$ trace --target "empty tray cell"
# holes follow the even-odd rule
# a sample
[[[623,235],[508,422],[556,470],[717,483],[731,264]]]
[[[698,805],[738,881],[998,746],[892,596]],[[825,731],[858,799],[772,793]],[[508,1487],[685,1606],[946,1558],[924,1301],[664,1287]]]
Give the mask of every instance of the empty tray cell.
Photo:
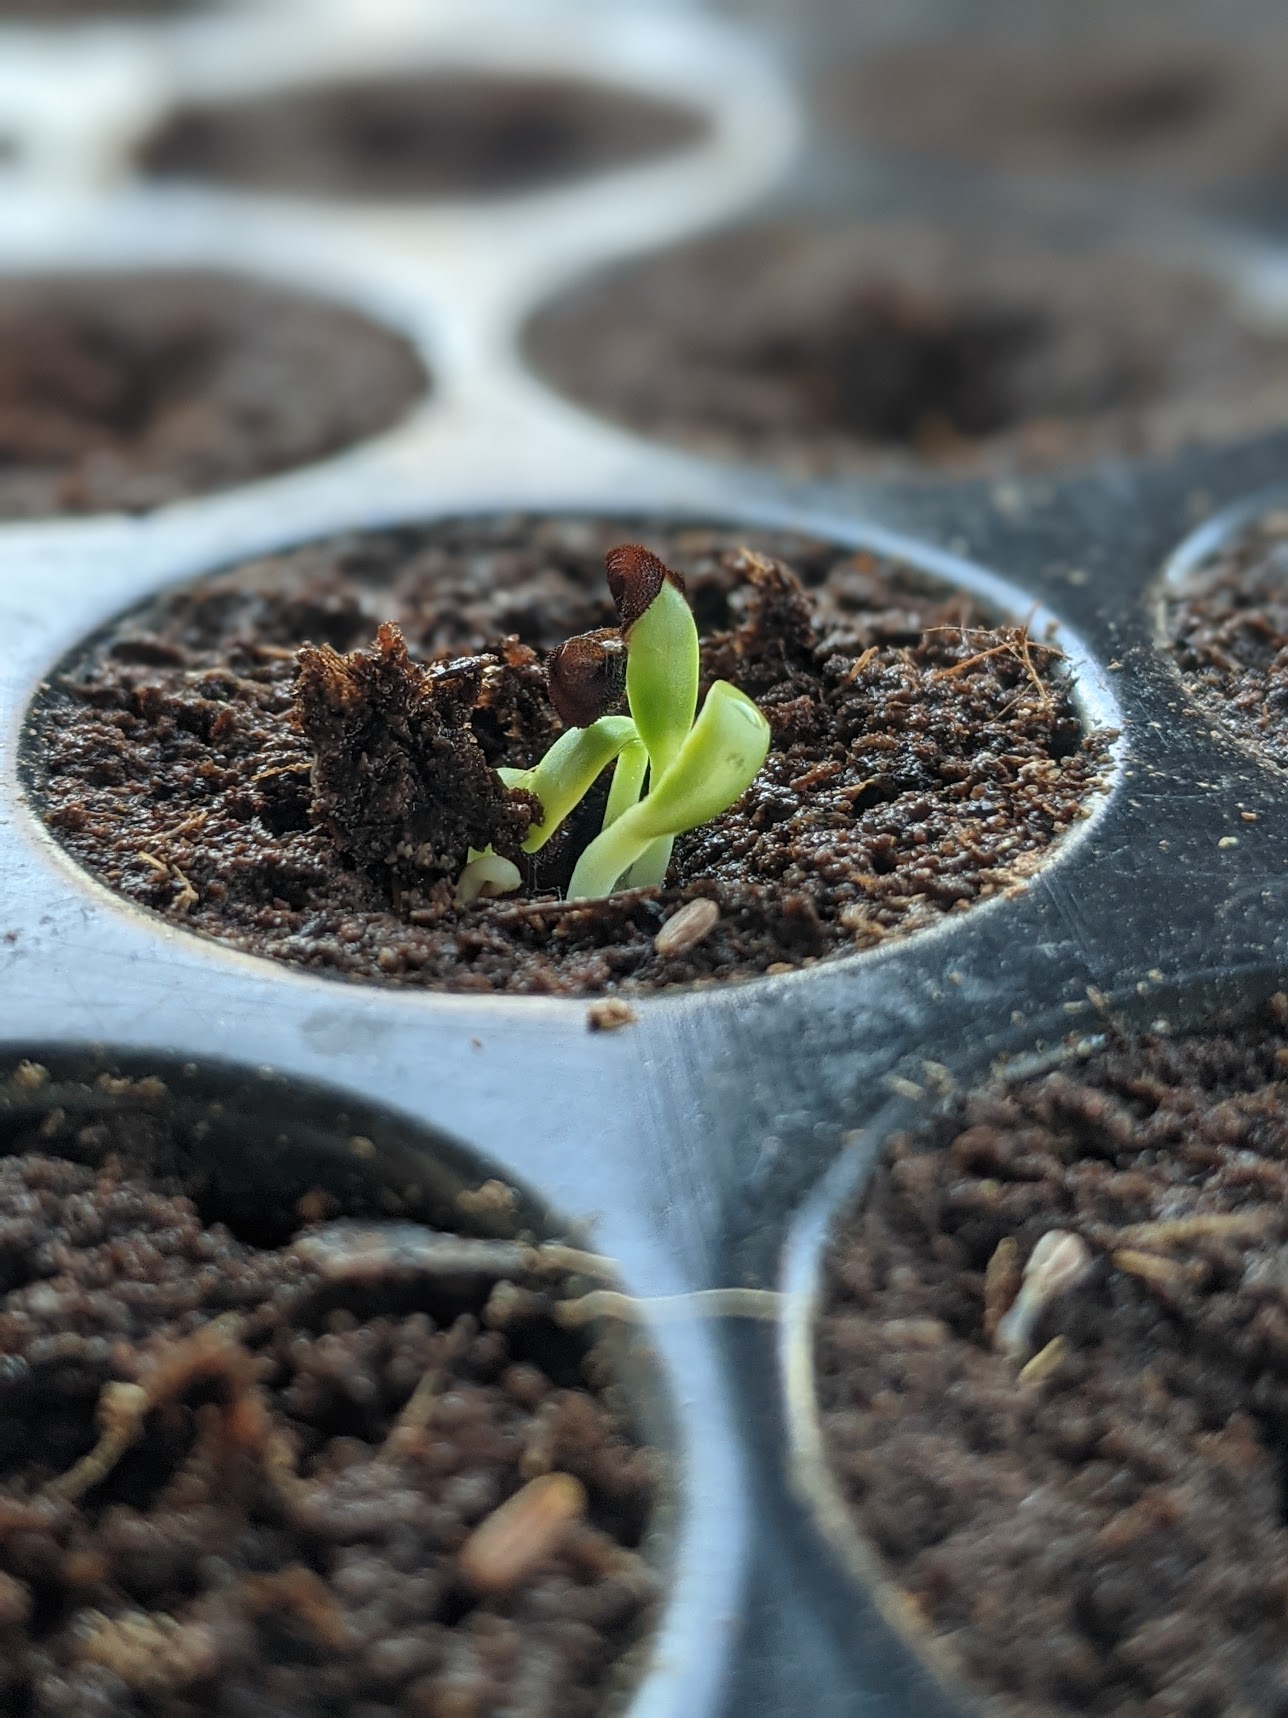
[[[0,1444],[0,1703],[38,1718],[66,1713],[425,1713],[509,1711],[547,1718],[598,1714],[643,1649],[661,1579],[646,1550],[663,1459],[637,1438],[614,1353],[560,1322],[560,1304],[579,1289],[533,1238],[480,1239],[422,1222],[426,1182],[450,1183],[453,1172],[426,1159],[433,1142],[378,1143],[337,1109],[296,1106],[289,1090],[250,1075],[204,1082],[194,1068],[81,1076],[37,1056],[7,1067],[0,1088],[0,1321],[4,1358]],[[520,1219],[520,1201],[496,1180],[473,1192],[473,1209]]]
[[[840,1219],[824,1264],[814,1358],[817,1408],[831,1483],[853,1511],[855,1567],[869,1566],[874,1593],[916,1646],[1007,1715],[1275,1712],[1288,1691],[1288,1532],[1284,1517],[1283,1450],[1288,1399],[1288,1332],[1282,1295],[1288,1243],[1288,998],[1279,993],[1253,1021],[1167,1037],[1117,1026],[1045,1072],[1017,1073],[968,1090],[937,1120],[894,1135],[877,1158],[860,1207]]]
[[[957,169],[966,164],[1021,172],[1087,176],[1172,194],[1209,194],[1220,188],[1281,175],[1288,160],[1288,132],[1279,95],[1288,53],[1288,32],[1231,29],[1219,36],[1197,37],[1168,18],[1150,35],[1127,28],[1070,37],[1059,32],[1025,41],[953,36],[908,42],[873,50],[825,76],[820,94],[822,113],[838,134],[877,152]]]
[[[1169,646],[1188,690],[1211,720],[1233,737],[1253,744],[1260,755],[1282,768],[1288,768],[1288,511],[1270,511],[1232,534],[1169,587],[1165,601],[1165,622]]]
[[[122,619],[63,663],[37,701],[25,752],[33,798],[60,841],[103,882],[179,924],[296,966],[380,982],[463,990],[585,994],[773,973],[879,943],[1007,890],[1032,873],[1095,799],[1110,761],[1106,734],[1085,732],[1060,644],[986,610],[974,596],[872,554],[792,534],[649,521],[501,516],[321,541],[174,590]],[[545,656],[570,636],[613,623],[603,558],[610,546],[642,541],[684,577],[701,640],[703,685],[724,678],[758,703],[771,728],[769,757],[741,799],[677,839],[664,887],[626,887],[603,899],[563,900],[576,861],[604,820],[608,769],[539,852],[521,850],[530,814],[499,794],[494,767],[530,768],[561,732],[547,690]],[[461,905],[455,887],[470,852],[492,844],[517,867],[511,892]]]
[[[618,268],[547,306],[530,325],[527,347],[536,371],[578,402],[640,432],[713,456],[769,464],[807,475],[872,474],[999,475],[1162,454],[1190,443],[1261,430],[1282,420],[1288,343],[1244,325],[1227,289],[1200,273],[1082,239],[1037,239],[1013,228],[903,220],[828,223],[785,219],[724,232]]]
[[[140,148],[139,165],[147,174],[309,196],[384,199],[492,195],[528,191],[662,156],[693,143],[705,130],[701,116],[688,109],[622,89],[566,78],[450,71],[294,88],[179,107]]]
[[[0,518],[144,509],[245,482],[325,457],[398,423],[427,390],[427,375],[415,351],[400,337],[348,309],[251,280],[213,274],[146,274],[11,277],[0,282]]]

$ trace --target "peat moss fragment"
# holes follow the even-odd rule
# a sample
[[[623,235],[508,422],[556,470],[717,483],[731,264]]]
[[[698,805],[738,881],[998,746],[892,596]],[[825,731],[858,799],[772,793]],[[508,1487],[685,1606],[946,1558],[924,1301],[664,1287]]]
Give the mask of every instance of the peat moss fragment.
[[[435,672],[411,660],[396,626],[381,626],[374,650],[340,654],[329,645],[305,646],[300,652],[294,704],[299,727],[314,752],[311,813],[315,822],[330,833],[340,852],[361,866],[419,880],[457,878],[471,850],[492,846],[503,855],[514,855],[532,820],[532,797],[507,791],[486,757],[470,723],[490,664],[478,657],[460,658]]]

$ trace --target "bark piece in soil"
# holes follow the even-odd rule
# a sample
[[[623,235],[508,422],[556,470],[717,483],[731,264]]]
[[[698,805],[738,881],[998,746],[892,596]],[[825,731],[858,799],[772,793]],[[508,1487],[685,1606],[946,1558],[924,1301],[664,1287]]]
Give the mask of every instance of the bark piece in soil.
[[[948,1662],[1013,1714],[1275,1713],[1288,1695],[1288,1535],[1284,1517],[1282,1452],[1288,1419],[1288,1326],[1284,1298],[1288,1235],[1288,1110],[1282,1081],[1288,1050],[1281,996],[1271,1019],[1237,1031],[1174,1039],[1125,1036],[1044,1076],[976,1088],[934,1125],[893,1139],[859,1211],[843,1221],[830,1253],[816,1353],[819,1398],[829,1461],[867,1540]],[[1093,1253],[1093,1269],[1048,1303],[1032,1336],[1037,1356],[1022,1373],[993,1338],[1002,1287],[1013,1297],[1020,1266],[1049,1231],[1073,1232]]]
[[[230,486],[322,458],[395,424],[427,390],[426,372],[414,350],[401,338],[348,310],[245,279],[219,275],[157,274],[12,278],[0,284],[0,518],[148,508]]]
[[[695,142],[705,127],[693,111],[624,90],[567,79],[499,78],[454,72],[329,86],[180,108],[140,147],[139,164],[151,176],[212,181],[311,196],[402,197],[518,193],[669,153]]]
[[[280,1235],[257,1245],[226,1225],[217,1186],[192,1168],[186,1121],[169,1114],[156,1079],[137,1105],[126,1081],[100,1088],[49,1086],[42,1115],[25,1100],[0,1124],[0,1342],[5,1358],[0,1426],[0,1707],[42,1718],[71,1713],[119,1718],[200,1710],[228,1714],[511,1712],[530,1718],[591,1718],[651,1622],[659,1579],[640,1551],[653,1509],[657,1457],[638,1444],[618,1410],[606,1353],[575,1342],[551,1318],[556,1281],[497,1297],[489,1281],[415,1274],[392,1248],[393,1270],[341,1273],[331,1240],[348,1232],[334,1221],[305,1230],[289,1210],[277,1213]],[[556,1473],[576,1503],[531,1546],[507,1533],[505,1581],[467,1581],[459,1557],[481,1524],[540,1475]],[[123,1434],[105,1458],[99,1439],[109,1421]]]
[[[1189,691],[1207,716],[1233,737],[1254,745],[1260,756],[1288,770],[1288,517],[1272,515],[1246,529],[1191,573],[1182,587],[1168,593],[1165,616],[1171,650]]]
[[[1094,797],[1107,762],[1106,736],[1083,734],[1060,655],[1019,628],[997,625],[968,597],[869,555],[786,534],[656,527],[645,521],[504,516],[322,541],[171,592],[119,622],[60,668],[36,709],[26,751],[32,791],[55,835],[108,886],[201,932],[317,972],[460,990],[587,994],[743,976],[863,948],[1021,884]],[[594,798],[533,860],[523,894],[457,908],[443,885],[348,862],[310,812],[311,749],[291,714],[295,651],[304,642],[364,650],[383,621],[400,626],[414,658],[432,666],[483,650],[498,659],[471,720],[488,764],[530,767],[559,732],[534,655],[613,620],[602,557],[612,544],[642,540],[685,576],[702,638],[702,680],[729,679],[761,704],[774,733],[765,769],[734,808],[678,840],[666,886],[571,904],[558,897],[603,808]],[[719,919],[702,939],[672,951],[656,934],[677,909],[698,896],[715,900]]]
[[[1188,444],[1257,431],[1278,422],[1288,369],[1288,343],[1244,325],[1226,290],[1201,276],[1124,250],[1026,238],[1010,230],[876,219],[862,223],[777,222],[730,230],[615,269],[542,309],[528,328],[527,351],[540,374],[580,403],[641,432],[715,457],[756,461],[811,475],[921,471],[993,475],[1168,453]]]

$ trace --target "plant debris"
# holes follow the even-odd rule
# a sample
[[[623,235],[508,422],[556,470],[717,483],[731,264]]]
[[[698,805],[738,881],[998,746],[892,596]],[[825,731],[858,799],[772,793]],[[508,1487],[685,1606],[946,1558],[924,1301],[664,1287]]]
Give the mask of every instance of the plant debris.
[[[328,540],[172,591],[120,621],[60,667],[36,707],[26,749],[32,792],[54,832],[80,862],[128,898],[241,948],[320,972],[458,990],[599,994],[785,970],[879,942],[1021,884],[1093,799],[1108,761],[1107,736],[1082,731],[1059,650],[1016,626],[996,625],[972,599],[871,556],[784,534],[652,529],[638,521],[497,518]],[[543,684],[542,659],[561,642],[613,620],[601,573],[605,548],[640,535],[685,574],[702,641],[702,690],[725,678],[757,702],[772,726],[771,750],[758,779],[730,811],[677,839],[665,886],[574,903],[562,899],[576,858],[598,826],[604,789],[590,795],[542,851],[525,858],[521,893],[459,905],[434,863],[419,870],[416,855],[455,848],[510,804],[470,800],[447,840],[426,834],[431,785],[411,756],[422,691],[450,684],[454,662],[477,689],[464,756],[522,769],[537,763],[560,729]],[[714,903],[718,916],[700,938],[669,949],[665,922],[696,899]],[[295,714],[295,652],[307,641],[300,716],[326,752],[318,758]],[[394,724],[368,745],[375,685]],[[399,627],[409,655],[388,644],[366,654],[382,622]],[[349,706],[353,673],[367,690]],[[324,686],[345,708],[329,714]]]

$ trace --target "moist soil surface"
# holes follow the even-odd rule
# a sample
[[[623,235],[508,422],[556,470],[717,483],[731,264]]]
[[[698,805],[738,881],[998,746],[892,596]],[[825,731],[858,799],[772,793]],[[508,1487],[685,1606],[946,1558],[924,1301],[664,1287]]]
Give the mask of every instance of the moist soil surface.
[[[1288,162],[1288,127],[1278,95],[1288,42],[1282,30],[1197,39],[1166,20],[1151,37],[1096,44],[1083,40],[1011,41],[956,39],[897,44],[875,52],[828,75],[820,96],[822,112],[836,132],[879,152],[957,167],[964,164],[1095,177],[1171,193],[1210,194],[1218,188],[1280,176]]]
[[[1208,716],[1233,737],[1254,743],[1259,753],[1288,770],[1288,516],[1271,514],[1245,531],[1196,569],[1167,599],[1166,622],[1172,653],[1181,670],[1187,689]]]
[[[870,1546],[911,1607],[903,1614],[1006,1711],[1212,1718],[1288,1711],[1288,1557],[1283,1458],[1288,1425],[1288,999],[1277,997],[1269,1021],[1229,1034],[1174,1039],[1125,1037],[1041,1077],[977,1088],[928,1130],[895,1138],[875,1173],[860,1215],[847,1218],[830,1254],[817,1348],[818,1386],[830,1463]],[[1081,1238],[1089,1269],[1048,1301],[1019,1353],[1002,1352],[996,1330],[1038,1239],[1054,1230]]]
[[[144,509],[233,485],[322,458],[391,426],[425,393],[428,383],[420,359],[403,339],[349,311],[259,283],[217,275],[116,275],[11,279],[0,284],[0,518]]]
[[[1061,659],[1017,627],[994,628],[969,598],[871,557],[799,537],[582,519],[495,518],[323,541],[178,590],[119,622],[53,676],[35,711],[26,749],[32,792],[52,830],[82,864],[129,899],[242,949],[335,975],[476,991],[596,993],[773,972],[875,944],[1019,884],[1093,798],[1107,761],[1106,736],[1082,733]],[[703,640],[703,679],[728,678],[760,703],[774,733],[765,769],[733,809],[677,841],[666,888],[623,891],[604,901],[566,903],[557,898],[600,815],[605,787],[534,860],[523,893],[457,907],[451,879],[407,869],[397,855],[346,861],[311,776],[315,759],[292,704],[297,648],[307,640],[376,663],[369,647],[380,623],[397,622],[413,655],[455,677],[462,653],[487,649],[470,726],[490,765],[531,766],[557,733],[539,657],[571,635],[612,622],[602,558],[612,544],[643,540],[684,576]],[[669,949],[654,942],[665,920],[698,896],[720,909],[698,943]],[[392,730],[372,728],[360,740],[389,762],[388,780],[424,780],[421,763]]]
[[[556,1326],[551,1310],[567,1279],[504,1282],[472,1269],[452,1276],[417,1262],[441,1235],[420,1226],[326,1219],[326,1201],[308,1215],[280,1212],[279,1237],[254,1244],[221,1223],[209,1181],[193,1173],[183,1125],[169,1117],[161,1081],[112,1081],[109,1093],[51,1087],[45,1111],[5,1118],[0,1163],[0,1399],[0,1711],[29,1718],[339,1718],[488,1718],[488,1714],[588,1718],[599,1711],[615,1665],[650,1621],[658,1580],[639,1550],[652,1507],[656,1456],[633,1441],[615,1408],[604,1354]],[[505,1547],[471,1536],[495,1511],[535,1480]],[[24,1063],[16,1079],[39,1082],[45,1070]]]
[[[575,400],[642,433],[718,457],[772,464],[805,475],[938,473],[996,475],[1172,452],[1189,443],[1250,433],[1280,420],[1288,347],[1241,324],[1226,292],[1197,275],[1097,245],[1026,240],[1008,230],[877,219],[862,223],[777,222],[730,230],[618,268],[544,308],[529,327],[527,347],[537,371]]]
[[[326,86],[179,109],[143,144],[139,160],[145,173],[315,196],[402,197],[500,194],[524,191],[649,159],[691,144],[703,133],[702,120],[690,110],[625,91],[567,79],[508,78],[442,73]]]

